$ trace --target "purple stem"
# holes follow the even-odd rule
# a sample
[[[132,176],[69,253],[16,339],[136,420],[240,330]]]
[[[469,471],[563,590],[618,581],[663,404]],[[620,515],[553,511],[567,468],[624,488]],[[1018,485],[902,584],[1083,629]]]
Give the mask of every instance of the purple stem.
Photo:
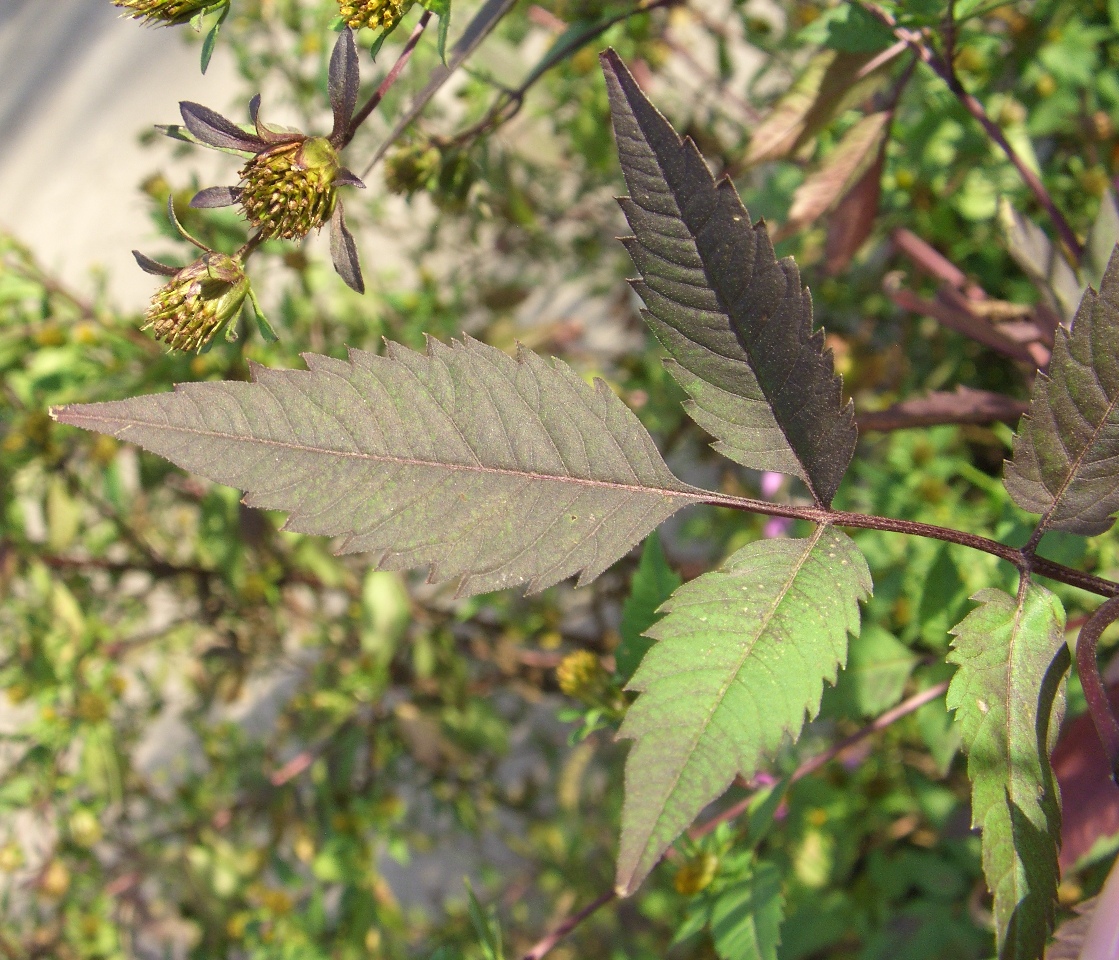
[[[1096,655],[1098,641],[1104,629],[1119,618],[1119,596],[1114,596],[1098,608],[1080,630],[1076,647],[1077,668],[1089,710],[1105,753],[1113,780],[1119,785],[1119,723],[1111,709],[1110,703],[1100,675]]]

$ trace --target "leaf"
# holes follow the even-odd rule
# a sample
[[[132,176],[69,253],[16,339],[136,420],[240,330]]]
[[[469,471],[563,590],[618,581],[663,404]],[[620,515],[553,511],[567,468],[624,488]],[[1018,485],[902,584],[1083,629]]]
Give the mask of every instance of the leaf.
[[[777,960],[777,948],[780,942],[780,927],[783,915],[783,898],[781,892],[781,872],[774,864],[762,862],[756,865],[748,876],[725,891],[713,903],[710,924],[716,952],[722,960]]]
[[[350,123],[356,108],[360,81],[360,71],[356,46],[352,31],[346,26],[341,32],[332,50],[328,72],[328,90],[333,116],[333,132],[340,135],[348,132]]]
[[[230,7],[228,1],[221,4],[218,14],[206,35],[203,41],[200,58],[200,70],[202,74],[206,73],[212,57],[220,30],[229,13]]]
[[[1082,948],[1093,919],[1093,913],[1098,899],[1093,897],[1075,906],[1076,915],[1066,920],[1055,930],[1053,941],[1046,950],[1043,960],[1080,960]]]
[[[352,234],[346,226],[342,202],[337,202],[331,217],[330,228],[330,245],[332,261],[336,271],[348,286],[360,294],[364,294],[365,290],[356,243]]]
[[[1040,290],[1053,308],[1057,310],[1065,320],[1071,320],[1083,293],[1083,288],[1073,268],[1040,228],[1017,212],[1007,200],[1003,199],[999,205],[999,216],[1007,238],[1008,250],[1012,257]]]
[[[789,235],[811,223],[828,210],[874,165],[881,146],[885,140],[892,112],[882,111],[862,117],[843,137],[821,167],[808,177],[795,192],[786,224],[782,228],[782,235]]]
[[[827,709],[860,718],[874,717],[896,704],[902,697],[906,683],[919,658],[912,651],[887,631],[877,626],[869,626],[851,643],[846,667],[839,679],[837,686],[825,694]]]
[[[829,218],[825,249],[825,271],[830,276],[837,275],[845,270],[858,251],[871,234],[878,215],[881,195],[881,182],[886,160],[886,142],[884,139],[873,162],[856,183],[848,190]]]
[[[864,559],[849,537],[824,525],[806,540],[778,539],[753,542],[730,557],[722,567],[681,586],[661,609],[665,616],[647,632],[658,642],[646,655],[628,687],[642,692],[626,715],[618,737],[635,739],[627,760],[617,887],[623,896],[634,891],[680,832],[739,775],[750,776],[764,754],[777,748],[788,733],[797,737],[806,717],[817,713],[825,679],[834,683],[838,668],[846,660],[847,634],[859,632],[858,602],[868,597],[872,582]]]
[[[1049,757],[1063,711],[1063,680],[1071,659],[1064,641],[1065,614],[1059,600],[1046,589],[1028,583],[1019,600],[997,589],[984,589],[971,598],[980,604],[953,631],[955,638],[948,660],[959,665],[947,694],[947,706],[956,712],[956,723],[961,731],[972,787],[972,825],[981,829],[983,869],[993,897],[1000,960],[1034,960],[1042,954],[1053,920],[1058,874],[1056,843],[1060,829],[1059,799]]]
[[[259,136],[245,131],[228,119],[203,105],[188,101],[181,101],[180,110],[186,128],[196,140],[208,146],[244,152],[257,152],[266,148],[266,144]]]
[[[616,671],[623,681],[629,681],[647,651],[654,642],[643,635],[659,618],[657,610],[682,582],[678,574],[669,567],[657,533],[653,532],[646,540],[638,567],[633,577],[629,595],[622,606],[620,628],[621,642],[615,652]]]
[[[578,572],[581,584],[593,579],[678,508],[703,498],[671,474],[639,421],[601,380],[592,388],[564,364],[521,350],[516,360],[473,339],[447,346],[431,339],[424,355],[390,343],[385,357],[354,349],[348,362],[307,354],[308,371],[272,370],[252,365],[253,381],[180,384],[173,393],[53,409],[56,420],[134,442],[190,471],[247,491],[248,506],[291,511],[287,530],[343,537],[341,552],[373,552],[380,568],[393,569],[431,565],[431,580],[462,577],[460,593],[480,593],[525,582],[535,592]]]
[[[632,196],[619,201],[635,236],[624,241],[643,278],[632,284],[647,305],[646,320],[672,357],[667,368],[689,394],[688,414],[718,439],[714,449],[745,466],[795,475],[805,481],[818,505],[828,505],[851,458],[856,438],[852,404],[842,405],[840,380],[834,373],[831,353],[824,350],[822,331],[812,332],[811,299],[791,258],[777,261],[763,223],[754,227],[732,184],[727,179],[716,185],[694,143],[679,136],[649,102],[613,50],[602,54],[622,169]]]
[[[451,13],[451,0],[421,0],[422,6],[436,15],[439,20],[437,39],[437,49],[442,63],[446,66],[446,44],[449,30]]]
[[[1043,516],[1038,525],[1086,535],[1100,534],[1112,526],[1114,512],[1119,509],[1119,470],[1115,467],[1119,449],[1119,248],[1113,253],[1098,294],[1090,289],[1084,294],[1070,333],[1062,327],[1057,330],[1048,376],[1039,374],[1034,383],[1028,414],[1023,418],[1014,444],[1013,459],[1006,464],[1005,485],[1018,506]]]
[[[1084,253],[1083,274],[1089,284],[1098,289],[1103,277],[1112,252],[1119,240],[1119,203],[1113,190],[1107,190],[1103,195],[1098,213],[1090,230]]]
[[[896,42],[895,34],[888,26],[856,4],[843,4],[826,11],[799,32],[797,39],[802,43],[819,45],[831,49],[851,53],[874,53],[886,49]]]
[[[864,53],[841,53],[829,50],[812,57],[787,93],[783,95],[753,131],[743,163],[748,166],[784,158],[811,139],[846,107],[864,97],[869,84],[857,75],[870,62],[872,55]]]

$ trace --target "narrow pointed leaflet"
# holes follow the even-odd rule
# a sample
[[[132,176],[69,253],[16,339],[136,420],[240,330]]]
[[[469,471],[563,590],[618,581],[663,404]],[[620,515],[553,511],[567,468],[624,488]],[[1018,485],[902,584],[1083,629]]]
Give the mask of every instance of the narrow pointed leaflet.
[[[54,409],[56,420],[134,442],[192,472],[246,491],[248,506],[290,511],[287,530],[343,537],[342,552],[372,552],[386,569],[431,566],[431,580],[462,578],[460,594],[490,591],[521,583],[537,591],[577,573],[583,583],[598,575],[680,507],[701,499],[700,492],[674,478],[639,421],[601,380],[592,388],[567,366],[522,350],[516,360],[473,339],[448,346],[430,339],[425,355],[390,343],[385,356],[354,350],[347,361],[305,354],[308,372],[252,367],[254,382],[185,383],[171,393]]]
[[[1042,955],[1053,921],[1053,909],[1059,877],[1056,846],[1060,833],[1060,812],[1056,781],[1048,761],[1063,712],[1063,680],[1071,659],[1064,641],[1065,615],[1060,601],[1045,589],[1029,583],[1019,600],[997,589],[984,589],[972,598],[980,604],[953,631],[956,638],[948,659],[960,666],[947,692],[947,706],[954,711],[968,757],[968,773],[972,783],[972,825],[981,829],[983,870],[993,897],[999,960],[1035,960]]]
[[[820,330],[813,333],[811,299],[791,258],[777,261],[764,224],[754,225],[729,179],[716,184],[694,143],[679,136],[651,104],[613,51],[602,54],[621,165],[631,196],[620,201],[634,236],[623,241],[642,276],[633,286],[647,305],[646,319],[670,355],[669,370],[692,398],[686,407],[694,420],[717,439],[715,450],[744,466],[795,475],[806,483],[818,505],[828,506],[853,454],[856,437],[852,404],[842,405],[841,384]]]
[[[1043,516],[1039,525],[1091,536],[1108,530],[1119,507],[1119,286],[1119,248],[1115,248],[1098,291],[1086,290],[1069,331],[1058,328],[1048,375],[1038,374],[1027,415],[1023,418],[1005,474],[1006,487],[1018,506]]]
[[[787,734],[798,735],[806,717],[817,713],[825,679],[833,683],[846,658],[848,634],[858,634],[860,619],[858,603],[871,593],[870,573],[860,551],[846,535],[823,525],[807,540],[777,539],[751,543],[730,557],[721,569],[703,575],[679,588],[660,610],[666,615],[647,632],[657,642],[642,661],[628,688],[641,691],[618,735],[635,740],[627,760],[617,884],[620,893],[633,892],[671,844],[707,804],[718,798],[738,775],[751,776],[763,755],[776,749]]]

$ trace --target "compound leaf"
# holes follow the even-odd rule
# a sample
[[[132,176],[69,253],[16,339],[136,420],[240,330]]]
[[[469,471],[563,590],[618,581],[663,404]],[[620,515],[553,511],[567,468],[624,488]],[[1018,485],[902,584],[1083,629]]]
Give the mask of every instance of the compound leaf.
[[[825,679],[833,683],[846,658],[847,634],[859,632],[859,602],[868,596],[872,585],[867,565],[855,544],[845,535],[825,525],[805,540],[775,539],[751,543],[730,557],[723,566],[680,587],[660,609],[666,615],[647,632],[657,642],[645,656],[628,687],[642,692],[627,714],[618,736],[636,740],[627,759],[617,886],[623,895],[635,890],[675,838],[707,804],[719,797],[738,774],[750,776],[764,753],[774,750],[788,733],[797,736],[806,717],[817,713]]]
[[[613,50],[602,54],[621,164],[631,196],[620,201],[634,236],[623,240],[643,277],[633,285],[647,306],[646,319],[671,356],[669,370],[691,397],[687,412],[718,440],[714,449],[745,466],[795,475],[807,484],[818,505],[828,505],[853,454],[856,437],[852,404],[842,405],[840,380],[834,373],[831,353],[824,349],[822,331],[812,331],[811,299],[791,258],[777,261],[764,224],[754,226],[729,180],[716,184],[693,142],[681,138],[649,102]]]
[[[982,860],[987,883],[993,897],[1000,960],[1034,960],[1042,954],[1052,923],[1059,874],[1056,843],[1061,831],[1058,789],[1048,760],[1063,711],[1063,677],[1071,661],[1064,640],[1064,612],[1059,599],[1043,588],[1029,584],[1019,600],[997,589],[984,589],[972,598],[980,604],[953,631],[955,638],[949,660],[960,665],[947,692],[947,706],[954,711],[968,757],[968,771],[972,784],[972,825],[982,830]]]
[[[1119,385],[1119,247],[1111,257],[1098,294],[1089,288],[1084,294],[1070,331],[1058,329],[1048,375],[1037,375],[1027,415],[1023,419],[1014,445],[1013,460],[1006,465],[1005,484],[1015,502],[1026,510],[1043,515],[1039,525],[1086,535],[1101,534],[1113,524],[1113,515],[1119,508]]]
[[[253,365],[253,383],[220,382],[179,385],[173,393],[53,409],[56,420],[132,441],[193,472],[246,491],[249,506],[290,511],[287,530],[344,537],[341,552],[372,552],[383,569],[430,565],[432,581],[461,577],[460,593],[478,593],[525,582],[534,592],[578,572],[583,583],[598,575],[677,509],[698,499],[699,492],[674,478],[638,420],[601,380],[591,387],[567,366],[522,350],[516,360],[473,339],[448,346],[430,339],[426,355],[389,343],[385,357],[354,349],[347,361],[306,354],[309,371],[273,370]]]

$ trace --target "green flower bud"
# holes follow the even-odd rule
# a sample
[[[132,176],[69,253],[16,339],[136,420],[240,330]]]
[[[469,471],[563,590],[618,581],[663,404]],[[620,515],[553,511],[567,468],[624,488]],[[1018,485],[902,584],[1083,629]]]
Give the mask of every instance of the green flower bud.
[[[416,0],[340,0],[340,14],[345,24],[355,30],[365,27],[388,31],[395,27],[411,8]]]
[[[427,187],[439,168],[441,159],[439,151],[430,145],[412,144],[399,147],[385,158],[384,177],[386,185],[390,192],[397,194],[412,194]]]
[[[180,350],[198,350],[207,344],[220,327],[236,317],[249,293],[249,282],[239,261],[224,254],[210,252],[178,272],[153,296],[143,329],[153,328],[155,337]]]
[[[252,225],[260,229],[264,239],[298,239],[322,225],[331,218],[337,199],[335,180],[339,170],[337,151],[326,138],[307,138],[293,142],[280,144],[258,154],[249,160],[241,171],[242,185],[241,204]]]
[[[147,22],[160,23],[167,25],[186,24],[200,12],[214,6],[218,0],[111,0],[114,5],[125,9],[127,16]]]

